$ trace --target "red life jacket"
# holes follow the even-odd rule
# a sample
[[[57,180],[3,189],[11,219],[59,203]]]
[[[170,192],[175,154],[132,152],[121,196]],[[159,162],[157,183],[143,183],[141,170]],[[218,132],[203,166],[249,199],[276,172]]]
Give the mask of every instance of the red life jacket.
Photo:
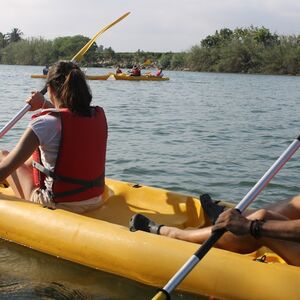
[[[163,73],[162,75],[162,70],[158,70],[156,74],[157,77],[162,77]]]
[[[92,117],[83,117],[72,113],[67,109],[61,109],[57,112],[45,111],[33,116],[33,118],[46,114],[52,114],[59,113],[61,118],[62,130],[61,135],[61,139],[54,172],[46,169],[40,163],[34,162],[33,167],[35,181],[37,177],[35,173],[43,173],[53,178],[52,194],[54,202],[73,202],[86,200],[101,195],[104,191],[105,166],[107,137],[107,124],[105,114],[103,109],[99,107],[94,107]],[[39,176],[38,182],[34,182],[42,188],[44,185],[43,177]]]
[[[131,72],[131,75],[134,76],[141,76],[141,72],[138,68],[134,68]]]

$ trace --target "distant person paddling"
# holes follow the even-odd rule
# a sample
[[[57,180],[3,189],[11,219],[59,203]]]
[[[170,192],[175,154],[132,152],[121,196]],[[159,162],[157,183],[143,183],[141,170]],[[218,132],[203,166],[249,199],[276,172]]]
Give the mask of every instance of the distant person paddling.
[[[159,68],[156,73],[155,76],[158,77],[163,77],[163,72],[162,68]]]
[[[117,66],[115,73],[116,75],[121,74],[123,73],[120,67],[121,66]]]
[[[49,71],[49,65],[46,65],[43,69],[43,75],[47,75]]]
[[[141,71],[139,67],[135,65],[132,69],[130,73],[131,76],[141,76]]]

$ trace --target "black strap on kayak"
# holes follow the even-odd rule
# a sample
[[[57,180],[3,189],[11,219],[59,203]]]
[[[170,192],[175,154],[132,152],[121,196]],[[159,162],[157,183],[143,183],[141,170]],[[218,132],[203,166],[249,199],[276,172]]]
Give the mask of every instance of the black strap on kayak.
[[[262,256],[255,259],[254,260],[258,262],[267,263],[266,259],[267,261],[267,256],[266,255],[262,255]]]
[[[69,177],[55,174],[54,172],[49,170],[39,163],[35,161],[33,161],[32,166],[37,169],[48,177],[50,177],[54,179],[55,180],[60,180],[69,183],[79,185],[81,185],[81,187],[71,190],[57,193],[53,193],[53,198],[57,197],[58,198],[72,195],[83,192],[94,187],[102,187],[104,184],[104,180],[105,176],[103,172],[100,176],[93,180],[86,180],[74,178]]]

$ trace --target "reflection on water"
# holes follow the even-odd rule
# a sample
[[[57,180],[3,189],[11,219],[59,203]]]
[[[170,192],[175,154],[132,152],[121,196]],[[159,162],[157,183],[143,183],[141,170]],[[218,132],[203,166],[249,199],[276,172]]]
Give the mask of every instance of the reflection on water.
[[[14,298],[25,299],[108,299],[116,300],[120,299],[150,299],[155,295],[156,291],[154,288],[143,285],[130,280],[85,267],[23,247],[0,239],[0,299],[10,299]],[[191,295],[176,293],[172,299],[184,299],[191,300],[200,298]]]

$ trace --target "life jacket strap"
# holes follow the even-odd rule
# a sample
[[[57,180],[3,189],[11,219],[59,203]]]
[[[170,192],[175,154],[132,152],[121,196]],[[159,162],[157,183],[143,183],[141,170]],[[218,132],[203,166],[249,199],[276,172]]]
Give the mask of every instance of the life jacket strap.
[[[83,192],[89,189],[96,187],[103,187],[104,185],[104,181],[105,177],[104,173],[100,175],[100,176],[93,180],[86,180],[74,178],[69,177],[55,174],[54,172],[49,170],[39,163],[33,160],[32,165],[32,166],[37,169],[42,173],[49,177],[53,178],[55,180],[60,180],[69,183],[79,185],[81,185],[81,187],[72,190],[61,192],[53,193],[52,191],[52,195],[54,198],[58,198],[72,195]]]
[[[53,193],[54,199],[57,198],[74,195],[78,193],[81,193],[92,188],[97,187],[103,187],[104,183],[104,175],[101,175],[101,176],[94,180],[90,181],[86,181],[85,185],[79,188],[67,191]]]
[[[33,160],[32,163],[33,168],[37,169],[38,170],[42,173],[49,177],[55,178],[54,177],[54,172],[53,172],[46,168],[41,164],[36,161]]]

